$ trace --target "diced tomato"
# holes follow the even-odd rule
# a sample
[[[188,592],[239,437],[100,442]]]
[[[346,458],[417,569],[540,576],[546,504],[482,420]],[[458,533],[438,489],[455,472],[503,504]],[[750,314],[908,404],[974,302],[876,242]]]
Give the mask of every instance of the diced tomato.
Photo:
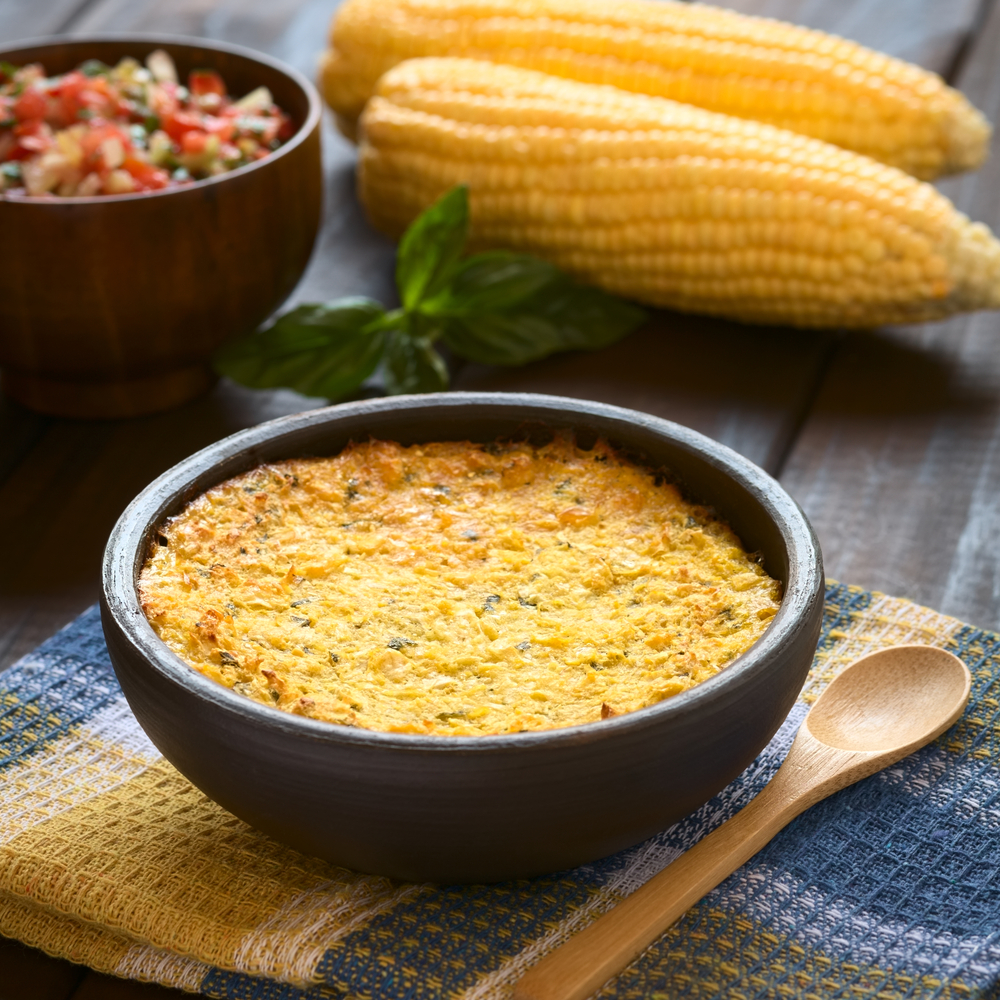
[[[161,115],[161,128],[175,141],[181,141],[186,133],[194,130],[203,131],[201,116],[190,112],[178,110],[172,113]]]
[[[180,141],[183,152],[189,154],[199,154],[203,153],[206,147],[208,136],[207,132],[191,130],[184,133]]]
[[[162,119],[176,114],[180,107],[176,94],[176,86],[168,83],[159,83],[150,87],[148,101],[150,109]]]
[[[114,125],[94,119],[91,126],[81,140],[85,165],[102,174],[108,167],[102,147],[107,140],[116,139],[120,142],[127,158],[132,151],[132,146],[129,135],[123,130]],[[111,168],[119,166],[112,162]]]
[[[241,119],[237,119],[236,124],[239,128],[241,135],[252,137],[263,146],[268,146],[276,137],[281,124],[280,119],[264,116],[245,116]]]
[[[170,179],[168,172],[130,154],[122,164],[122,169],[126,170],[135,180],[137,188],[141,190],[156,190],[166,187]]]
[[[226,92],[225,85],[222,78],[217,72],[208,70],[196,70],[189,73],[188,87],[192,94],[199,96],[206,94],[216,94],[223,97]]]
[[[120,100],[118,94],[111,89],[106,79],[102,77],[97,77],[88,81],[88,85],[80,91],[80,98],[87,110],[92,114],[111,119],[115,118],[120,112]]]
[[[89,81],[85,75],[76,70],[65,75],[53,92],[58,99],[61,112],[59,116],[62,125],[68,125],[78,119],[79,112],[86,107],[82,94]]]
[[[278,130],[277,137],[282,142],[286,141],[292,137],[295,131],[295,128],[290,118],[282,113],[281,116],[281,125]]]
[[[203,126],[208,133],[218,135],[221,142],[225,143],[231,140],[235,132],[235,128],[233,120],[228,118],[205,115]]]
[[[129,138],[123,130],[112,124],[97,120],[92,120],[90,127],[81,139],[85,156],[91,156],[105,140],[112,138],[117,138],[122,141],[124,145],[131,146]]]
[[[46,96],[41,89],[34,87],[28,87],[15,99],[12,109],[14,115],[19,121],[24,122],[33,119],[44,119],[47,108],[47,101]]]
[[[43,120],[33,119],[17,124],[13,130],[17,143],[13,150],[7,157],[12,160],[25,160],[45,151],[51,147],[52,143],[51,130]]]

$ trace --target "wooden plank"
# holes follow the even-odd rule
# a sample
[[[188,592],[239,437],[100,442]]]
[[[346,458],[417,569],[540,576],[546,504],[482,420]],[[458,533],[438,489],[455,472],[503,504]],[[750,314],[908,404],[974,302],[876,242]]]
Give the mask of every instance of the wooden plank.
[[[776,469],[797,426],[798,414],[806,407],[833,340],[828,334],[808,335],[785,329],[752,327],[659,311],[648,325],[614,346],[595,352],[556,356],[522,368],[510,369],[469,365],[455,378],[454,387],[462,390],[539,392],[600,401],[652,413],[691,427],[726,444],[767,469]]]
[[[909,597],[976,624],[992,628],[1000,627],[1000,504],[1000,351],[1000,313],[982,313],[927,327],[851,335],[846,339],[781,479],[803,506],[819,534],[829,574],[839,579]],[[1000,48],[1000,4],[995,4],[957,82],[994,123],[1000,119],[1000,79],[995,54]],[[940,186],[969,215],[1000,231],[1000,144],[995,137],[991,160],[976,174],[948,181]]]
[[[0,937],[0,973],[2,980],[0,995],[4,1000],[67,1000],[86,975],[87,970],[80,966],[54,959],[37,950],[30,948],[10,939]]]
[[[0,437],[0,483],[2,483],[13,470],[43,436],[50,422],[48,418],[30,411],[16,403],[0,396],[0,428],[4,429]]]
[[[83,12],[90,0],[47,0],[42,5],[36,0],[0,0],[0,45],[6,47],[19,40],[63,32],[72,24],[73,20]]]
[[[939,73],[947,73],[956,52],[975,23],[981,0],[954,0],[946,4],[937,0],[855,0],[851,3],[831,2],[827,0],[725,0],[720,5],[751,14],[781,19],[838,35],[899,58],[910,61]]]

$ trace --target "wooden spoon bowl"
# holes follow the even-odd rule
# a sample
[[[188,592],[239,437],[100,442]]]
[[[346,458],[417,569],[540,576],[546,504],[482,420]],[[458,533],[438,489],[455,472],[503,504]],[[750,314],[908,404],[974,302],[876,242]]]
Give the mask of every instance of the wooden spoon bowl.
[[[835,678],[817,701],[807,717],[808,730],[819,743],[841,750],[903,756],[934,738],[951,725],[967,701],[970,681],[968,670],[959,659],[935,647],[916,645],[901,645],[882,650],[857,661]],[[879,756],[879,768],[889,765]]]
[[[173,57],[182,76],[195,67],[218,70],[232,93],[240,96],[264,84],[298,127],[294,136],[266,159],[188,186],[151,193],[72,198],[0,198],[0,227],[7,252],[0,273],[0,361],[3,391],[28,407],[54,415],[93,418],[133,416],[177,406],[207,389],[214,380],[208,361],[219,344],[253,329],[277,308],[297,284],[309,260],[321,216],[320,101],[312,85],[296,71],[256,52],[200,40],[141,35],[27,41],[0,53],[0,59],[17,65],[40,61],[50,75],[65,72],[93,57],[112,65],[125,55],[140,59],[162,47]]]

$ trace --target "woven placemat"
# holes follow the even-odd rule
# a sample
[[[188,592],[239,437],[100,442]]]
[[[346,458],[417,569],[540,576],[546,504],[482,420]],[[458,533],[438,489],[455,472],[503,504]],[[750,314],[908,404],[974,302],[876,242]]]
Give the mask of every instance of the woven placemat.
[[[220,997],[284,1000],[325,997],[346,1000],[502,1000],[527,966],[642,883],[748,801],[774,773],[812,699],[842,667],[864,653],[900,642],[940,645],[961,657],[973,673],[972,699],[963,718],[933,745],[809,810],[690,912],[597,996],[611,1000],[663,1000],[667,998],[998,997],[1000,986],[1000,637],[900,599],[830,584],[820,647],[802,696],[773,742],[741,777],[693,815],[636,848],[566,873],[497,885],[449,887],[403,883],[354,873],[296,853],[257,832],[203,796],[161,758],[132,717],[111,670],[96,608],[89,611],[0,677],[0,933],[98,970]]]

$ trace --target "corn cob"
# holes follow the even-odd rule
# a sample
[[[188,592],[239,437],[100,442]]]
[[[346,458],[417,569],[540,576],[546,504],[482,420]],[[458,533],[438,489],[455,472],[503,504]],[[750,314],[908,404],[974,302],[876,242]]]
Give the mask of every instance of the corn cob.
[[[523,69],[462,59],[421,59],[402,63],[383,77],[361,120],[359,193],[373,224],[394,237],[444,191],[461,182],[470,185],[471,246],[533,252],[586,281],[641,302],[758,323],[859,327],[937,319],[962,310],[1000,307],[1000,245],[985,226],[972,223],[930,185],[861,155],[784,130],[614,88],[574,82]]]
[[[331,27],[331,50],[324,58],[321,74],[325,95],[346,135],[353,137],[355,122],[381,74],[407,57],[458,56],[517,65],[584,82],[609,84],[634,92],[665,97],[739,117],[762,121],[863,153],[926,180],[981,165],[987,151],[991,127],[980,112],[933,73],[825,33],[705,5],[656,0],[346,0]]]

